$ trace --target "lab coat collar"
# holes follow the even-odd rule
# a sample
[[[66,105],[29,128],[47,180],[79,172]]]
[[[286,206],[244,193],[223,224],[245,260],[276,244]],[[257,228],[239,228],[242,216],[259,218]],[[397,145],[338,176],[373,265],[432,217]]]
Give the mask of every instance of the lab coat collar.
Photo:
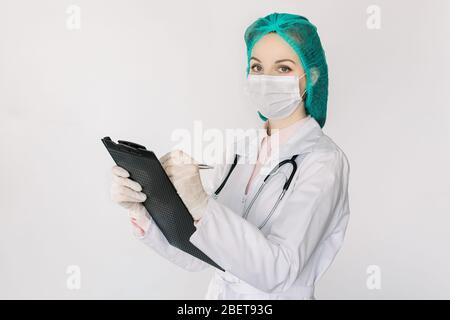
[[[283,159],[291,156],[295,154],[302,154],[310,151],[317,140],[323,135],[323,131],[317,121],[313,117],[309,117],[289,139],[284,143],[278,147],[278,158]],[[256,159],[261,145],[262,139],[267,136],[267,134],[264,123],[263,128],[254,131],[257,132],[250,137],[241,139],[236,142],[236,153],[241,157],[248,159]]]

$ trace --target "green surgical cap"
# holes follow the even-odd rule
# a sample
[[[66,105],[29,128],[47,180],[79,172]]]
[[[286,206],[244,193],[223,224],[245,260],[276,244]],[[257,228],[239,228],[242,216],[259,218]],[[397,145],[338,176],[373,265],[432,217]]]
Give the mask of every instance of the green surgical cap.
[[[301,62],[306,74],[306,101],[305,106],[306,112],[312,116],[319,124],[323,128],[326,118],[328,91],[328,70],[324,51],[316,27],[310,23],[308,19],[302,16],[284,13],[272,13],[255,21],[246,29],[244,38],[246,43],[248,60],[246,73],[248,77],[250,70],[250,60],[253,48],[257,41],[270,32],[275,32],[285,40],[294,50],[297,54]],[[258,112],[261,118],[265,121],[268,119]]]

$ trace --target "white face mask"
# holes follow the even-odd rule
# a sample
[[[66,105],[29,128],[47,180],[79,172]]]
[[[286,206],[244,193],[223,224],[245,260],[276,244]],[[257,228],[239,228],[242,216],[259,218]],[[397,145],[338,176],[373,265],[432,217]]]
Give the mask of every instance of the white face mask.
[[[300,95],[299,84],[299,80],[303,78],[305,74],[300,77],[296,75],[294,76],[282,76],[260,75],[249,74],[247,80],[245,88],[246,92],[249,96],[257,110],[264,116],[269,119],[282,119],[292,114],[302,101],[303,95]]]

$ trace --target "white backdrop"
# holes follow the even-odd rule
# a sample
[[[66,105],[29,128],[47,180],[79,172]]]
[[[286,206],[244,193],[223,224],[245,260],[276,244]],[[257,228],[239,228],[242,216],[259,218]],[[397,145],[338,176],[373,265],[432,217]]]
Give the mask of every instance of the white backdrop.
[[[292,1],[112,1],[0,0],[0,298],[63,298],[203,298],[212,270],[196,273],[187,272],[166,261],[133,238],[125,211],[112,202],[109,195],[112,161],[99,139],[105,136],[143,143],[160,155],[172,148],[171,133],[177,128],[193,129],[194,121],[199,120],[205,129],[250,128],[261,124],[253,110],[246,105],[242,88],[245,78],[246,56],[243,35],[246,27],[257,18],[273,12],[288,12],[304,15],[317,25],[328,59],[330,75],[329,113],[324,131],[346,152],[351,165],[350,188],[351,217],[344,246],[332,266],[318,285],[316,295],[318,299],[450,298],[450,231],[449,143],[450,133],[450,43],[449,1],[326,0]],[[67,268],[73,264],[81,270],[81,288],[72,290],[67,287]],[[367,25],[369,5],[377,5],[381,12],[381,29],[372,29]],[[373,290],[367,284],[372,264],[380,271],[381,287]],[[74,28],[73,8],[80,9],[80,29]]]

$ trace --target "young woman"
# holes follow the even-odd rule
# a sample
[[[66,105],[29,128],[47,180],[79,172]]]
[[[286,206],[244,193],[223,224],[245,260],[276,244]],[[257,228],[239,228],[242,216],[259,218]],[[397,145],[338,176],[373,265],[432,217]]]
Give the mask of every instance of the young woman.
[[[254,141],[258,147],[256,163],[248,163],[249,151],[238,147],[233,161],[225,161],[215,167],[210,183],[215,186],[215,194],[205,191],[196,162],[188,155],[180,151],[172,151],[159,159],[194,219],[196,230],[189,240],[225,270],[225,273],[217,269],[210,283],[206,297],[210,299],[314,299],[314,288],[317,281],[330,265],[342,244],[349,217],[348,190],[349,166],[345,153],[322,131],[326,118],[328,77],[326,60],[316,28],[306,18],[297,15],[273,13],[256,21],[248,27],[245,33],[248,60],[247,75],[247,90],[259,115],[264,122],[265,133]],[[166,258],[185,269],[194,271],[208,268],[208,264],[168,244],[142,204],[146,197],[138,183],[130,179],[127,171],[115,165],[113,173],[112,199],[128,209],[137,237]],[[279,164],[263,173],[263,169],[276,154]]]

